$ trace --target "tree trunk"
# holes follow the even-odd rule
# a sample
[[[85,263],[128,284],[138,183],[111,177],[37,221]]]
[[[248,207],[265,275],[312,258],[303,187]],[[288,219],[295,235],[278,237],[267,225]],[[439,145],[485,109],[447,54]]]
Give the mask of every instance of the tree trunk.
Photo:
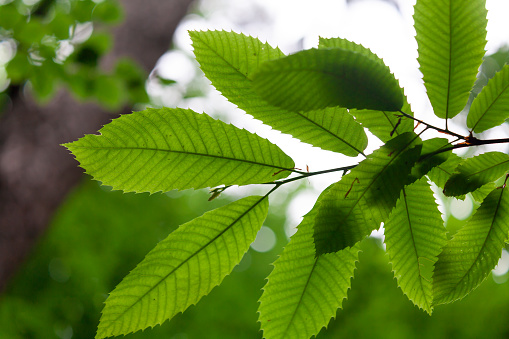
[[[59,144],[75,140],[87,133],[95,133],[103,125],[119,114],[131,112],[128,107],[116,113],[107,112],[94,103],[77,103],[66,90],[60,90],[50,102],[43,106],[38,106],[29,94],[20,91],[13,96],[9,106],[2,116],[0,123],[0,292],[4,289],[8,280],[20,265],[38,239],[46,229],[55,211],[69,192],[78,182],[83,172],[70,154]],[[122,0],[126,18],[121,25],[113,28],[114,48],[102,61],[102,66],[109,68],[118,57],[127,56],[135,59],[149,73],[161,55],[169,48],[172,36],[178,24],[186,13],[192,0]]]

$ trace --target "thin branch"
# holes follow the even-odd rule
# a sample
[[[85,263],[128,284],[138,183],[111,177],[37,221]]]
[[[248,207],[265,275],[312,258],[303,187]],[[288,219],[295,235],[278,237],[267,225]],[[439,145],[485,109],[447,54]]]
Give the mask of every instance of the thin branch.
[[[434,129],[435,130],[441,133],[457,137],[458,139],[467,140],[468,137],[463,136],[454,132],[450,131],[446,129],[442,129],[435,126],[427,123],[399,110],[399,113],[403,116],[411,119],[418,122],[419,123],[424,125],[428,128]]]
[[[472,134],[466,137],[437,127],[415,118],[401,111],[398,111],[404,116],[426,126],[426,128],[418,134],[418,136],[425,132],[428,129],[434,129],[441,133],[447,134],[456,137],[457,139],[448,144],[451,144],[460,140],[464,140],[465,141],[448,147],[444,147],[431,153],[427,154],[418,161],[420,161],[438,154],[460,148],[484,145],[488,144],[509,143],[509,138],[499,139],[493,139],[483,140],[473,137]],[[266,194],[268,195],[284,184],[322,174],[344,171],[343,176],[348,171],[356,167],[357,165],[348,166],[313,172],[304,172],[296,168],[290,169],[284,169],[274,174],[277,174],[285,170],[300,174],[299,176],[292,178],[262,183],[264,185],[276,185]],[[210,190],[211,196],[208,200],[212,200],[232,185],[227,186],[218,187]]]
[[[267,185],[271,184],[279,186],[295,181],[307,178],[312,176],[329,173],[337,172],[342,171],[345,173],[349,170],[350,170],[357,166],[358,165],[352,165],[348,166],[320,171],[312,172],[300,172],[301,175],[297,177],[281,180],[269,182],[261,183]]]
[[[456,149],[467,147],[479,146],[484,145],[490,144],[509,143],[509,138],[499,139],[492,139],[484,140],[478,139],[474,137],[467,137],[465,142],[460,143],[449,147],[440,149],[425,156],[429,157],[440,153],[441,153]]]

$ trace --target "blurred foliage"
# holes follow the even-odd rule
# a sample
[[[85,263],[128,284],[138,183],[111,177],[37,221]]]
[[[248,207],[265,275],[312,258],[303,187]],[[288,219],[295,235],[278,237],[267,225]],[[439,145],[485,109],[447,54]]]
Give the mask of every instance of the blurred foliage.
[[[363,251],[360,255],[358,268],[356,272],[348,300],[344,302],[344,309],[339,311],[337,319],[330,324],[328,331],[322,331],[317,338],[376,338],[380,339],[419,338],[440,339],[463,338],[507,338],[509,334],[509,325],[507,321],[509,314],[509,283],[498,284],[490,277],[460,303],[455,303],[437,306],[431,317],[408,302],[407,298],[399,291],[389,263],[379,239],[368,238],[363,244]],[[507,274],[502,281],[507,280]]]
[[[232,199],[223,195],[209,203],[207,191],[171,192],[167,194],[127,194],[106,191],[87,179],[70,197],[57,214],[50,229],[0,299],[0,338],[12,339],[49,338],[92,338],[95,334],[103,303],[107,295],[156,243],[181,224],[209,210],[228,203]],[[369,237],[363,244],[363,250],[348,299],[328,329],[321,332],[317,338],[500,338],[509,336],[509,294],[508,283],[496,284],[491,278],[468,296],[463,302],[437,307],[432,318],[414,307],[398,289],[380,240]],[[126,339],[151,338],[197,339],[202,338],[261,338],[256,312],[265,278],[272,269],[270,265],[287,241],[283,228],[285,221],[280,212],[289,200],[271,209],[265,224],[273,229],[278,240],[276,246],[269,252],[261,253],[250,250],[230,276],[195,306],[153,330],[127,335]]]
[[[57,214],[48,233],[10,284],[7,290],[0,298],[0,338],[72,338],[92,338],[95,333],[104,301],[107,295],[135,265],[141,261],[147,252],[179,225],[202,214],[207,210],[213,209],[232,201],[223,195],[209,203],[207,191],[171,192],[167,194],[125,194],[105,191],[94,182],[87,181],[70,196]],[[264,280],[271,268],[269,264],[281,250],[286,238],[282,228],[273,227],[279,241],[273,251],[260,253],[250,250],[241,263],[219,288],[215,289],[196,306],[176,317],[172,321],[150,331],[135,333],[127,338],[179,337],[177,333],[187,333],[190,338],[230,338],[255,337],[259,336],[256,310]],[[266,225],[283,225],[285,220],[272,214],[266,221]]]
[[[209,210],[229,202],[230,198],[224,196],[209,203],[206,191],[162,194],[126,194],[104,191],[96,183],[86,180],[69,198],[57,214],[50,229],[0,298],[0,338],[12,339],[47,338],[90,338],[94,337],[105,297],[155,244],[178,226]],[[55,0],[27,1],[0,1],[0,41],[15,46],[11,57],[3,66],[12,85],[24,85],[28,79],[39,100],[49,100],[59,84],[69,87],[78,99],[94,98],[106,107],[113,109],[126,102],[146,102],[145,72],[132,60],[120,59],[110,74],[98,69],[100,58],[111,49],[111,36],[95,26],[120,23],[123,14],[118,1],[108,0],[99,3],[89,0]],[[437,307],[432,318],[416,308],[399,291],[380,240],[369,238],[363,242],[363,250],[348,299],[328,328],[320,332],[317,338],[509,338],[509,282],[498,284],[490,278],[461,302]],[[272,209],[265,224],[275,230],[278,241],[274,249],[263,254],[251,249],[234,272],[198,304],[153,330],[127,335],[126,338],[262,338],[257,319],[258,300],[273,261],[286,243],[283,227],[285,221],[281,212],[292,197],[287,197],[285,203]],[[485,59],[479,81],[486,82],[508,59],[506,48]],[[459,221],[450,216],[447,227],[454,232]],[[94,28],[85,40],[81,35],[88,26]],[[64,46],[71,46],[71,54],[64,53]],[[507,281],[508,273],[498,281]],[[6,98],[0,95],[0,104]]]
[[[140,66],[130,60],[118,60],[113,70],[104,71],[98,68],[100,58],[110,50],[112,43],[112,36],[104,30],[108,25],[117,24],[123,20],[123,9],[117,0],[94,1],[90,0],[50,0],[28,1],[4,1],[0,8],[0,43],[4,45],[6,57],[0,59],[0,68],[5,68],[6,78],[3,82],[10,81],[10,85],[22,85],[28,80],[37,98],[43,102],[50,99],[59,85],[70,88],[75,97],[82,100],[94,98],[107,109],[116,109],[125,103],[148,102],[148,97],[145,90],[145,81],[147,76]]]
[[[466,107],[462,113],[466,117],[467,114],[472,103],[475,98],[481,91],[483,87],[487,85],[488,81],[495,76],[495,74],[501,70],[505,64],[509,62],[509,46],[503,45],[495,52],[491,54],[484,57],[482,63],[472,90],[470,94],[468,102]]]

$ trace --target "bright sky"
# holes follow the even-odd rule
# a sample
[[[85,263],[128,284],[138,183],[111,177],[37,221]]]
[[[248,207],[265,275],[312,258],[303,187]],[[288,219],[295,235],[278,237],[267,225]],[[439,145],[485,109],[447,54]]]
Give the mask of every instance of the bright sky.
[[[197,6],[204,16],[191,15],[182,23],[175,35],[175,46],[182,52],[173,52],[166,55],[160,70],[161,74],[175,80],[183,86],[187,85],[199,70],[189,59],[192,54],[191,42],[187,34],[188,30],[224,29],[251,35],[267,41],[273,46],[278,46],[286,53],[317,46],[319,36],[346,38],[368,47],[385,61],[402,85],[417,117],[423,118],[427,121],[442,126],[444,121],[433,116],[418,69],[417,56],[417,45],[415,41],[412,16],[415,0],[395,0],[400,8],[378,0],[363,0],[347,5],[345,0],[249,0],[242,1],[224,0],[204,0]],[[189,107],[198,112],[206,112],[214,116],[227,114],[227,120],[239,127],[255,132],[277,144],[295,160],[297,168],[306,168],[307,164],[312,171],[344,166],[357,163],[361,158],[352,158],[317,149],[274,131],[249,117],[229,103],[212,89],[206,98],[180,101],[181,94],[174,88],[165,90],[153,89],[166,98],[160,103],[169,106]],[[509,43],[508,0],[487,0],[488,18],[488,53],[494,52],[501,46]],[[307,211],[312,207],[318,193],[331,183],[339,179],[338,173],[310,178],[310,188],[293,200],[287,212],[289,225],[296,226]],[[368,153],[381,145],[377,138],[369,138]],[[273,201],[283,197],[288,192],[280,192]]]

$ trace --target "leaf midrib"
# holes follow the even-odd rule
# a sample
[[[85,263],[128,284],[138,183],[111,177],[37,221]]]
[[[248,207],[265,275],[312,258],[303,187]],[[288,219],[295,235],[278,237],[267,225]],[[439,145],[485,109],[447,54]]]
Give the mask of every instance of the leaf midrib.
[[[119,313],[118,317],[108,323],[111,324],[116,322],[132,308],[142,300],[146,296],[165,280],[174,273],[181,267],[196,256],[199,253],[205,249],[230,229],[240,220],[245,216],[267,197],[275,188],[269,192],[269,193],[262,197],[255,203],[251,206],[236,219],[228,226],[208,242],[200,248],[190,255],[177,266],[164,276],[161,279],[142,295],[126,309],[123,312]]]
[[[291,111],[284,110],[289,113],[293,113],[307,120],[327,133],[331,135],[342,142],[350,147],[355,151],[365,156],[362,150],[358,149],[331,131],[304,116],[300,113]],[[209,50],[213,52],[216,56],[233,69],[240,75],[244,78],[251,83],[252,81],[245,73],[240,72],[240,68],[236,67],[232,63],[225,59],[223,55],[219,54],[212,46],[202,39],[200,39],[200,43],[201,42],[209,48]],[[270,59],[266,61],[274,60],[278,60],[276,59]],[[280,107],[276,109],[281,110]],[[279,49],[273,49],[277,51]]]
[[[294,113],[318,127],[327,133],[331,135],[342,142],[347,145],[359,154],[364,155],[362,156],[366,157],[365,153],[363,153],[363,151],[358,149],[350,143],[338,136],[328,129],[325,128],[309,118],[303,115],[302,113],[289,111],[290,113]]]
[[[291,318],[288,323],[283,333],[282,339],[286,336],[286,335],[296,315],[308,287],[310,283],[311,278],[316,267],[319,259],[321,258],[319,257],[317,258],[316,258],[313,264],[313,266],[309,274],[301,294],[300,295],[299,300],[292,314]]]
[[[74,145],[70,148],[77,149],[82,149],[105,150],[122,150],[126,151],[135,150],[149,151],[162,152],[182,154],[188,155],[208,157],[213,158],[231,161],[235,161],[252,164],[278,169],[287,170],[291,172],[296,171],[292,168],[287,168],[285,167],[258,162],[251,160],[234,158],[223,156],[210,154],[185,151],[171,150],[154,148],[132,147],[103,147],[81,146],[76,146]]]
[[[498,166],[502,165],[505,163],[509,162],[509,160],[506,160],[501,162],[485,168],[476,172],[474,172],[468,175],[464,175],[464,177],[467,178],[471,177],[475,175],[484,174],[482,173],[493,169]],[[461,169],[458,169],[458,173],[459,175],[463,175],[461,172]]]
[[[449,117],[449,108],[450,96],[450,92],[452,73],[451,74],[452,68],[452,15],[452,0],[449,0],[449,53],[449,57],[448,61],[449,65],[448,70],[448,82],[447,86],[446,103],[446,127],[447,125],[447,120]]]
[[[448,289],[446,293],[442,293],[442,299],[446,296],[450,294],[454,291],[456,291],[457,288],[469,274],[478,260],[480,255],[483,251],[487,244],[487,241],[490,235],[493,231],[494,229],[494,225],[498,212],[502,199],[503,194],[505,190],[505,188],[501,188],[502,191],[499,197],[497,204],[491,223],[489,230],[485,238],[481,247],[472,263],[468,269],[458,282]]]
[[[496,104],[497,100],[502,96],[509,87],[509,82],[507,85],[503,87],[503,88],[500,92],[488,107],[481,115],[478,120],[472,128],[472,130],[475,130],[476,126],[480,123],[483,118],[492,107],[492,106]],[[497,78],[496,80],[498,80]]]
[[[414,249],[417,260],[417,265],[419,273],[419,281],[420,289],[425,297],[426,305],[427,310],[431,310],[431,305],[428,301],[427,295],[426,295],[422,280],[423,276],[421,271],[421,267],[419,261],[419,256],[413,232],[412,223],[410,216],[410,213],[408,207],[408,203],[406,195],[405,188],[402,189],[402,190],[405,203],[405,209],[407,216],[408,223],[410,236],[412,240],[412,244]]]

